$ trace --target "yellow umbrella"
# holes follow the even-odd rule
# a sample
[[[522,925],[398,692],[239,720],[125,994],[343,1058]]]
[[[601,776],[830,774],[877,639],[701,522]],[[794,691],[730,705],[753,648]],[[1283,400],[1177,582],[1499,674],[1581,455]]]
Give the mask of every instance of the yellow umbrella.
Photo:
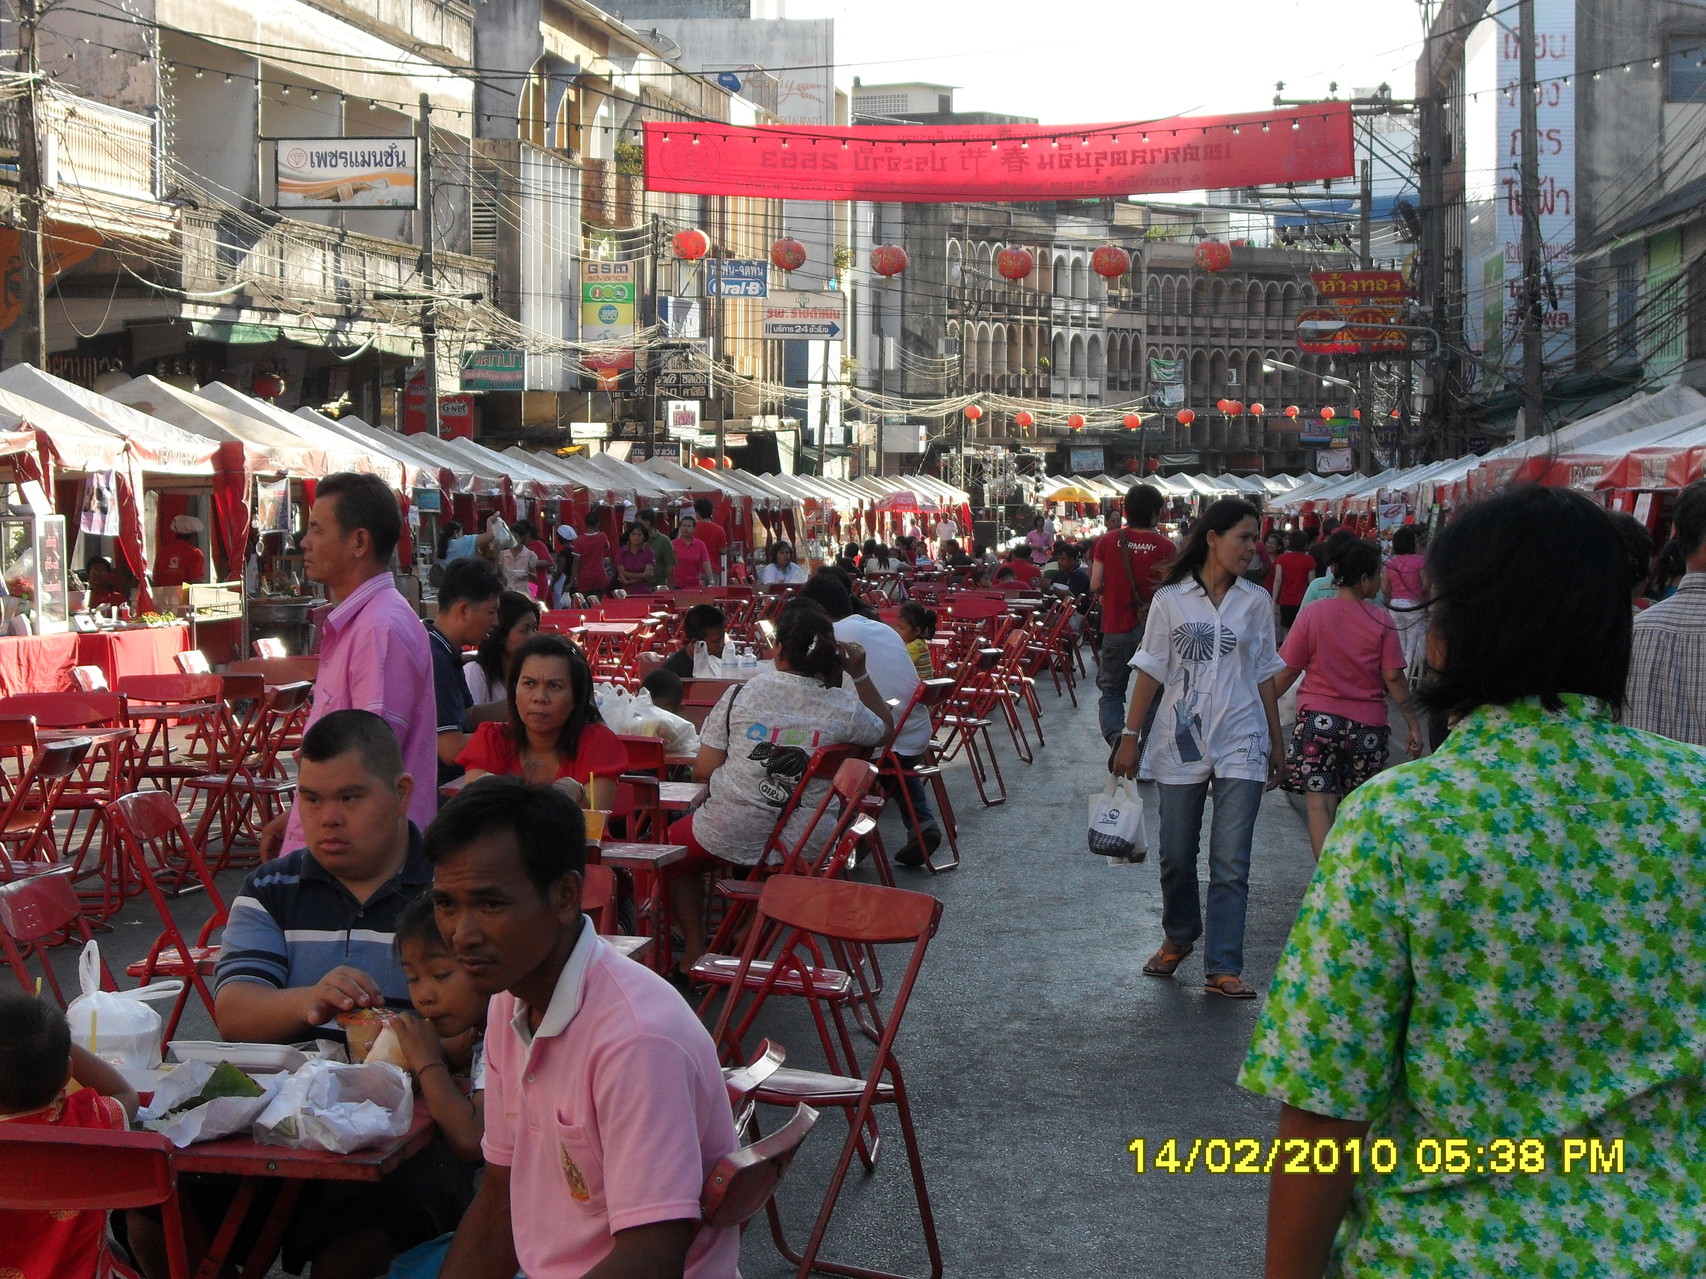
[[[1055,490],[1047,496],[1046,501],[1053,502],[1061,501],[1083,503],[1100,503],[1101,497],[1084,487],[1076,485],[1067,485]]]

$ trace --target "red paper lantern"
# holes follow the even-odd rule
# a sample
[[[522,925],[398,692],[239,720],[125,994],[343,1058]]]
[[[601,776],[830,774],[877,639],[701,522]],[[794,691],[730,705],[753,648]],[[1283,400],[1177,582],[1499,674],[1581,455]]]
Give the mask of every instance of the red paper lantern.
[[[1251,415],[1259,417],[1265,415],[1265,405],[1259,402],[1249,405],[1249,411]]]
[[[1320,417],[1324,420],[1332,420],[1336,415],[1336,411],[1331,405],[1320,409]]]
[[[680,259],[694,261],[701,259],[710,251],[711,244],[708,236],[702,230],[691,228],[675,233],[671,242],[674,253]]]
[[[276,373],[269,372],[256,375],[252,382],[251,393],[255,398],[267,400],[277,399],[285,393],[285,381]]]
[[[1231,401],[1225,397],[1217,401],[1217,410],[1223,414],[1229,413]]]
[[[806,247],[796,239],[784,238],[773,243],[770,252],[770,262],[781,270],[792,272],[803,266],[807,259]]]
[[[1244,402],[1233,400],[1229,402],[1227,411],[1229,415],[1234,416],[1242,415],[1245,409]]]
[[[1031,274],[1034,267],[1034,256],[1030,251],[1022,248],[1005,248],[997,252],[995,262],[998,273],[1006,279],[1015,281],[1025,279]]]
[[[1360,409],[1352,409],[1352,417],[1357,420],[1360,420],[1362,416]]]
[[[1158,459],[1152,457],[1147,460],[1147,468],[1150,473],[1154,473],[1160,470],[1161,464]]]
[[[1395,408],[1389,414],[1390,417],[1395,419],[1400,418],[1401,414],[1399,409]]]
[[[969,420],[973,422],[977,421],[983,416],[983,412],[982,408],[974,404],[967,406],[964,410],[964,416]]]
[[[1091,266],[1094,271],[1105,278],[1113,279],[1124,275],[1129,270],[1131,261],[1130,254],[1119,246],[1107,245],[1095,250],[1091,256]]]
[[[1067,424],[1070,430],[1075,432],[1080,431],[1085,427],[1086,420],[1083,414],[1073,413],[1067,418]]]
[[[1291,419],[1296,419],[1300,413],[1300,409],[1295,405],[1290,405],[1283,408],[1284,415]]]
[[[1035,420],[1033,414],[1028,411],[1021,410],[1015,414],[1013,420],[1015,425],[1022,429],[1028,429],[1033,426]]]
[[[1130,413],[1124,416],[1124,424],[1126,429],[1134,431],[1139,429],[1142,424],[1142,419],[1140,415],[1136,413]]]
[[[1212,273],[1217,273],[1225,270],[1231,265],[1232,257],[1231,247],[1223,242],[1215,240],[1204,240],[1197,245],[1194,255],[1194,260],[1199,267]]]
[[[872,270],[879,275],[886,277],[894,276],[904,271],[908,263],[908,257],[904,249],[896,245],[877,245],[870,251],[870,265]]]
[[[1189,427],[1194,421],[1196,416],[1193,410],[1187,409],[1182,409],[1176,415],[1176,421],[1182,426]]]

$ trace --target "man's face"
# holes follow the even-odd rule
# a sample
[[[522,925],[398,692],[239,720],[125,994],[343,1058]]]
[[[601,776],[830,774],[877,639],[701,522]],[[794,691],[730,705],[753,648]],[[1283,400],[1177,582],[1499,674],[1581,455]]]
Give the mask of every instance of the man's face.
[[[395,854],[414,784],[406,774],[392,784],[370,774],[359,752],[353,750],[325,761],[301,760],[298,777],[299,806],[305,839],[311,854],[329,874],[341,880],[358,883],[369,881],[381,874]]]
[[[704,641],[707,647],[707,651],[711,653],[721,653],[725,645],[726,639],[726,629],[722,626],[707,628]]]
[[[366,536],[359,530],[346,534],[338,521],[338,500],[335,495],[316,500],[310,510],[307,529],[301,543],[306,574],[312,581],[333,584],[343,581],[361,557],[356,542]]]
[[[459,601],[435,620],[441,633],[454,644],[466,646],[477,645],[487,637],[497,624],[499,607],[499,596],[494,596],[488,601]]]
[[[542,892],[527,874],[513,832],[499,831],[484,835],[436,863],[432,895],[439,932],[478,990],[487,995],[522,985],[552,956],[564,931],[573,929],[580,913],[581,874],[570,871]]]

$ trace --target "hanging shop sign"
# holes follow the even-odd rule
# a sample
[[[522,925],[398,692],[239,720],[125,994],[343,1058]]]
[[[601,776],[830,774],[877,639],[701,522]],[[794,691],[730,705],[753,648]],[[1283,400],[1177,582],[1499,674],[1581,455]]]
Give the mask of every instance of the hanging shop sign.
[[[463,391],[519,391],[525,388],[526,352],[518,349],[488,349],[465,352],[462,358],[460,372],[460,386]]]
[[[1343,298],[1366,302],[1400,302],[1405,299],[1407,290],[1403,273],[1399,271],[1311,271],[1311,278],[1319,298]]]
[[[690,125],[649,121],[645,126],[645,179],[647,190],[759,198],[933,202],[960,200],[1038,200],[1242,187],[1346,177],[1354,173],[1351,104],[1332,103],[1235,115],[1173,117],[1141,124],[855,127]]]
[[[842,335],[845,319],[843,297],[833,292],[777,292],[767,300],[763,310],[761,337],[765,338],[834,340]]]
[[[661,353],[655,377],[655,391],[666,398],[701,400],[712,398],[712,373],[708,366],[708,349],[705,341],[699,340]]]
[[[768,293],[769,262],[761,260],[712,259],[706,263],[705,288],[707,296],[731,298],[742,297],[766,297]]]
[[[282,209],[337,209],[364,208],[412,209],[417,207],[418,167],[417,139],[411,137],[279,138],[275,146],[276,207]]]
[[[700,430],[702,405],[696,400],[671,400],[666,402],[664,419],[669,439],[696,441]]]
[[[634,367],[633,343],[635,327],[636,272],[634,262],[585,261],[581,265],[581,342],[610,349],[584,352],[581,362],[598,376],[601,389],[609,389],[605,383],[613,385],[621,373]]]
[[[1092,474],[1104,470],[1106,461],[1106,448],[1073,448],[1068,451],[1070,473],[1075,474]]]
[[[1354,452],[1348,448],[1318,450],[1316,457],[1316,465],[1315,469],[1318,474],[1345,474],[1355,470]]]

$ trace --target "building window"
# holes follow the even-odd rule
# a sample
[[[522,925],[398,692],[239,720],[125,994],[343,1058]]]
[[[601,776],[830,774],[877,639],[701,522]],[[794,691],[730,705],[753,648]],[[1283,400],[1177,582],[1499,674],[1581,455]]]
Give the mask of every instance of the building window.
[[[1706,34],[1671,35],[1667,42],[1667,100],[1674,103],[1706,103]]]
[[[1639,358],[1636,334],[1640,287],[1640,273],[1635,263],[1616,266],[1612,302],[1613,343],[1619,362],[1633,362]]]

